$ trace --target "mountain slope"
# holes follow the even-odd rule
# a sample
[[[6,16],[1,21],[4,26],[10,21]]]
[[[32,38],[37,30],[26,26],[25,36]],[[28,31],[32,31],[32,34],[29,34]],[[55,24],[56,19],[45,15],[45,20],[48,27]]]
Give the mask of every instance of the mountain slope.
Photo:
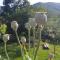
[[[41,6],[45,8],[45,10],[46,8],[49,16],[50,17],[55,16],[53,17],[58,16],[60,16],[60,3],[55,3],[51,2],[45,3],[40,2],[38,3],[37,3],[31,6],[34,8],[40,8]]]

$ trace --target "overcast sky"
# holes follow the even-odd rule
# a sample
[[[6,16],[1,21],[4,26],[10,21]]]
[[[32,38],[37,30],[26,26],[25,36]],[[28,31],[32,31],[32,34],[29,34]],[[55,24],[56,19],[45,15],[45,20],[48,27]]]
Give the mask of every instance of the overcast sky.
[[[3,0],[0,0],[0,5],[3,5]]]
[[[33,4],[39,2],[53,2],[60,3],[60,0],[27,0],[31,3],[29,4]],[[0,5],[4,4],[3,3],[3,0],[0,0]]]
[[[60,0],[27,0],[30,1],[31,5],[32,4],[39,2],[53,2],[60,3]]]

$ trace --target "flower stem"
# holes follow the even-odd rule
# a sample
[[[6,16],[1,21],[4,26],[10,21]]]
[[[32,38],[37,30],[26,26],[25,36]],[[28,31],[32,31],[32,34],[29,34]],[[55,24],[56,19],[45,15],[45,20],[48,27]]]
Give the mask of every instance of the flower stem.
[[[6,45],[6,41],[4,44],[5,52],[7,59],[10,60],[7,52]]]
[[[35,26],[33,29],[33,57],[34,59],[35,47]]]
[[[28,31],[29,43],[29,57],[30,55],[30,28]]]
[[[40,34],[39,32],[40,36],[38,43],[34,56],[34,60],[36,60],[37,53],[40,45],[41,35],[41,30],[39,28]]]
[[[24,54],[22,48],[22,46],[19,39],[17,32],[15,31],[17,39],[21,49],[22,60],[23,60],[23,56]]]

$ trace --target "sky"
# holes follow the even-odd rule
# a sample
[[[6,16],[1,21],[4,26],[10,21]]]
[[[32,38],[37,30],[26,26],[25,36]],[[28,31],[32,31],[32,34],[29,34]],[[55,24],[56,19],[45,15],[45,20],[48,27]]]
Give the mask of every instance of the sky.
[[[34,4],[38,2],[44,2],[42,3],[49,2],[53,2],[60,3],[60,0],[27,0],[31,3],[29,4]]]
[[[3,5],[3,0],[0,0],[0,5]]]
[[[53,2],[60,3],[60,0],[27,0],[31,3],[29,4],[34,4],[38,2],[45,2],[43,3],[48,2]],[[3,5],[3,0],[0,0],[0,5]]]

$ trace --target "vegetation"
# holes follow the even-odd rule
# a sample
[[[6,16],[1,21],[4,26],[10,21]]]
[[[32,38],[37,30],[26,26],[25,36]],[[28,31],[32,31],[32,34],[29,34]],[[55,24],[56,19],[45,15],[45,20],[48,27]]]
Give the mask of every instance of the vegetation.
[[[7,25],[5,24],[1,24],[0,28],[0,32],[1,34],[5,34],[7,30]]]
[[[9,55],[11,59],[12,60],[20,60],[21,59],[20,54],[20,50],[19,45],[16,44],[18,43],[13,43],[15,44],[8,44],[7,46],[7,50]],[[51,49],[47,50],[42,49],[42,46],[40,46],[38,53],[37,60],[42,59],[43,60],[47,60],[48,58],[48,54],[54,51],[53,46],[52,44],[49,44],[49,48]],[[60,53],[59,55],[60,49],[60,45],[56,45],[56,55],[55,60],[60,60]],[[4,50],[3,46],[0,46],[1,47],[0,51],[0,55],[5,58],[6,58],[4,51]],[[34,48],[31,48],[31,54],[33,49]],[[3,53],[3,54],[2,55],[2,53]]]
[[[16,1],[18,0],[11,0],[7,1],[9,0],[4,0],[3,3],[4,5],[2,10],[4,11],[1,13],[2,18],[3,17],[1,21],[4,19],[4,21],[8,26],[8,31],[10,32],[11,31],[12,32],[10,27],[9,29],[10,25],[10,22],[14,20],[19,22],[20,26],[19,30],[21,30],[19,32],[25,31],[24,26],[26,22],[27,22],[29,17],[30,17],[29,10],[30,12],[30,5],[28,1],[27,0],[23,0],[21,3],[21,0]],[[24,1],[24,2],[23,3],[23,1]]]
[[[43,9],[47,10],[48,14],[48,18],[49,16],[51,18],[52,16],[52,18],[58,16],[59,18],[60,12],[59,14],[60,7],[59,9],[60,4],[58,3],[56,3],[50,2],[46,3],[39,2],[37,3],[33,5],[32,4],[33,8],[37,8],[35,9],[39,8],[38,9],[42,7]]]
[[[41,34],[42,34],[42,38],[41,38],[43,42],[42,41],[39,48],[39,50],[37,54],[37,60],[40,60],[41,59],[41,60],[48,60],[48,55],[49,55],[49,53],[54,53],[54,45],[55,45],[55,59],[54,60],[60,60],[60,54],[59,53],[60,52],[60,14],[59,11],[60,9],[54,7],[56,7],[55,4],[50,3],[50,4],[47,3],[46,5],[45,3],[38,3],[33,5],[30,5],[30,3],[28,2],[28,0],[23,0],[22,2],[21,0],[4,0],[3,3],[4,6],[2,7],[2,10],[3,12],[0,14],[0,34],[4,35],[4,34],[8,33],[9,34],[13,35],[13,34],[17,36],[18,42],[20,45],[17,44],[17,43],[12,42],[9,44],[9,42],[5,42],[6,45],[5,45],[5,50],[8,50],[6,52],[9,52],[7,53],[9,56],[11,60],[22,60],[22,56],[21,56],[21,46],[23,43],[21,42],[21,44],[20,44],[20,41],[19,38],[21,37],[21,34],[22,36],[26,36],[27,40],[28,40],[28,34],[30,34],[30,30],[29,30],[29,33],[27,32],[27,29],[25,28],[25,23],[28,22],[29,18],[34,17],[34,16],[36,12],[48,12],[48,20],[46,25],[43,30],[41,31],[42,33]],[[0,59],[4,60],[3,59],[6,59],[5,52],[4,52],[4,46],[3,45],[4,45],[2,41],[0,42],[0,46],[1,48],[0,48]],[[49,50],[45,50],[42,48],[42,45],[44,43],[44,41],[48,41],[49,42]],[[31,50],[30,50],[30,57],[32,57],[32,53],[33,53],[33,48],[31,47]],[[34,35],[35,38],[35,35],[34,34],[36,33],[34,32],[34,34],[33,34],[33,28],[31,29],[31,35],[33,37],[33,35]],[[11,21],[14,21],[13,23],[14,23],[14,25],[12,24],[12,27],[15,28],[12,30],[12,28],[11,28]],[[40,35],[38,31],[36,39],[38,39],[39,36]],[[49,35],[49,33],[51,33],[54,34],[54,36],[51,36],[51,34]],[[18,28],[18,24],[16,23],[16,21],[19,23],[19,28]],[[0,40],[2,40],[2,36],[0,37]],[[49,31],[51,28],[52,32]],[[38,27],[36,27],[36,32]],[[16,38],[12,36],[12,38]],[[27,50],[24,51],[28,51],[28,47]],[[54,8],[52,8],[53,6]],[[18,30],[16,28],[18,28]],[[14,29],[16,29],[16,30],[14,30]],[[16,32],[14,33],[14,31]],[[6,40],[4,39],[4,41]],[[6,48],[6,46],[8,47]],[[50,5],[48,6],[48,5]],[[17,35],[18,34],[18,36]],[[19,38],[18,37],[19,36]],[[37,48],[35,47],[35,48]],[[58,4],[57,4],[58,5]],[[31,22],[30,22],[31,23]],[[15,25],[16,24],[16,25]],[[16,26],[17,25],[17,26]],[[14,30],[14,31],[13,30]],[[7,39],[8,40],[8,39]],[[13,39],[12,39],[13,40]],[[8,60],[9,60],[9,59]]]

